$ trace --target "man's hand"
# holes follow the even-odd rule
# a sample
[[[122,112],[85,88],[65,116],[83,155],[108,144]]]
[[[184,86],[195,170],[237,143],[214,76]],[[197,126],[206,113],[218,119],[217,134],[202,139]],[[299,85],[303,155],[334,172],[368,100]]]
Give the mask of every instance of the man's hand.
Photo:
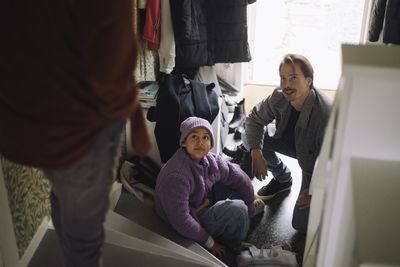
[[[259,180],[261,181],[263,180],[268,176],[267,171],[267,165],[262,153],[261,149],[253,149],[251,150],[252,162],[252,172],[255,177]]]
[[[208,198],[204,198],[202,202],[198,208],[196,210],[196,214],[203,210],[205,208],[210,204],[210,202]]]
[[[311,199],[311,195],[309,195],[309,189],[306,189],[300,194],[296,202],[296,205],[299,206],[299,209],[302,210],[310,207]]]
[[[213,247],[210,250],[212,253],[214,255],[221,259],[225,258],[226,252],[226,248],[222,245],[216,242],[215,242]]]

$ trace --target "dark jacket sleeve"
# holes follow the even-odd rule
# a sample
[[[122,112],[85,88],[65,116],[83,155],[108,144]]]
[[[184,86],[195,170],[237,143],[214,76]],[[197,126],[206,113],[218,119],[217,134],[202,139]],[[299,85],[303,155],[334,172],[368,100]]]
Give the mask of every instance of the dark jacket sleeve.
[[[384,23],[383,28],[383,42],[385,43],[400,44],[400,1],[398,0],[387,0]]]
[[[170,2],[172,19],[174,24],[180,27],[174,27],[174,31],[178,31],[175,34],[175,38],[179,40],[185,39],[190,40],[199,40],[200,38],[199,28],[198,27],[199,23],[198,18],[199,14],[198,13],[201,9],[199,5],[200,4],[198,0],[171,0]]]
[[[378,41],[381,32],[383,27],[383,21],[384,23],[386,4],[387,0],[376,0],[373,7],[372,11],[371,18],[368,35],[368,40],[372,42],[374,42]]]

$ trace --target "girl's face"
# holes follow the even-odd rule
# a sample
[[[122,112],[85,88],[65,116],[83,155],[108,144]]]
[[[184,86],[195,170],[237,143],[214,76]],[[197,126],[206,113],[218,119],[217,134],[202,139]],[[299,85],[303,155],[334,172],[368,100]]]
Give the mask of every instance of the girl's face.
[[[197,128],[192,131],[186,138],[184,143],[182,143],[182,147],[185,147],[187,152],[193,160],[194,160],[199,163],[203,158],[209,151],[211,148],[211,138],[209,132],[204,128]]]

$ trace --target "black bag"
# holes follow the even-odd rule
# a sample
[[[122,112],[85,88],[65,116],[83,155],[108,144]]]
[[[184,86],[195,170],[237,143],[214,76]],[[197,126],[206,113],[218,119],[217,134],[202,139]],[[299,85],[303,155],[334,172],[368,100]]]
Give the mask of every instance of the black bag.
[[[134,176],[135,179],[140,182],[154,189],[155,189],[157,177],[161,169],[162,168],[149,157],[144,157],[134,156],[127,161],[134,165],[136,173]]]
[[[191,116],[196,116],[208,120],[211,124],[218,114],[219,110],[218,96],[213,89],[216,86],[212,83],[207,85],[187,78],[183,75],[178,76],[171,74],[166,74],[159,83],[159,94],[157,100],[157,106],[150,109],[147,116],[147,120],[157,122],[154,130],[157,143],[160,154],[161,160],[164,164],[173,155],[180,146],[179,142],[180,134],[180,125],[182,121]]]

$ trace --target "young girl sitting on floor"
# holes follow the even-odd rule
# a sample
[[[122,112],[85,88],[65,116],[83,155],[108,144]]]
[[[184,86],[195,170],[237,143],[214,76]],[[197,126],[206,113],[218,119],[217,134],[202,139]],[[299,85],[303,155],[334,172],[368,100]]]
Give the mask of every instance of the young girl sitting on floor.
[[[225,247],[232,248],[238,248],[246,237],[249,227],[249,219],[264,211],[264,202],[258,199],[254,201],[254,194],[251,182],[246,174],[238,167],[216,154],[209,152],[214,144],[212,128],[208,121],[197,117],[189,117],[181,123],[180,129],[181,133],[180,142],[181,146],[163,167],[158,175],[155,193],[155,205],[156,211],[161,218],[170,224],[180,234],[201,244],[211,251],[215,256],[225,257]]]

